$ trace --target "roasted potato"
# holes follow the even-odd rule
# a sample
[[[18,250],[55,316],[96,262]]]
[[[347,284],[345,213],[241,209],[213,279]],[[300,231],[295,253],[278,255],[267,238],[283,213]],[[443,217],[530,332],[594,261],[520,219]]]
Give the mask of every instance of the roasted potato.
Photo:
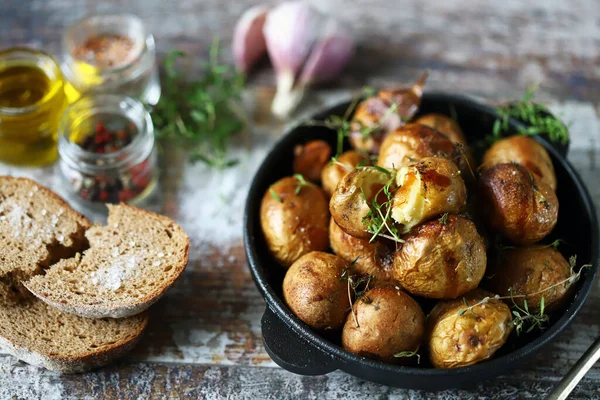
[[[545,148],[531,137],[523,136],[513,136],[499,141],[490,147],[484,155],[482,163],[482,169],[484,170],[499,164],[514,162],[523,166],[533,173],[538,180],[548,186],[554,191],[556,190],[556,178],[553,165],[549,155]]]
[[[426,338],[428,342],[430,359],[435,368],[452,368],[468,366],[492,357],[497,350],[504,345],[513,328],[511,312],[508,306],[500,300],[494,299],[494,294],[477,289],[459,299],[448,301],[442,301],[435,306],[427,317],[427,329]],[[486,298],[485,304],[476,305]],[[468,311],[465,302],[471,307]]]
[[[391,177],[383,171],[374,167],[363,167],[344,176],[337,186],[331,198],[329,207],[332,216],[337,224],[347,233],[355,237],[363,239],[370,239],[372,235],[367,232],[367,227],[365,223],[370,211],[370,203],[380,190],[383,187],[390,181]]]
[[[327,250],[329,246],[328,235],[329,214],[326,196],[322,189],[313,184],[304,185],[293,177],[287,177],[279,180],[268,189],[264,195],[261,203],[260,216],[261,225],[269,250],[277,261],[286,268],[303,255],[312,251]]]
[[[427,126],[419,124],[409,124],[395,130],[388,135],[382,143],[377,165],[389,169],[398,169],[412,162],[428,157],[440,156],[451,158],[455,156],[455,146],[447,137],[436,130]]]
[[[395,193],[392,202],[391,217],[401,226],[400,231],[406,233],[416,225],[431,218],[444,213],[457,213],[465,206],[467,197],[466,187],[459,170],[454,163],[446,159],[437,157],[428,157],[401,168],[397,173],[396,182],[398,189]]]
[[[569,290],[569,279],[571,275],[571,269],[568,261],[554,248],[546,246],[532,246],[528,247],[506,249],[502,251],[493,267],[491,277],[488,282],[489,288],[503,297],[512,296],[512,299],[505,300],[510,306],[514,302],[522,308],[524,304],[524,294],[528,304],[528,309],[532,312],[538,312],[540,308],[540,303],[543,296],[545,309],[550,310],[557,308],[568,298]]]
[[[529,171],[524,167],[515,163],[497,164],[484,171],[479,181],[480,206],[490,227],[514,243],[520,245],[527,245],[532,244],[542,239],[552,231],[557,221],[559,204],[555,192],[547,185],[539,180]]]
[[[413,122],[416,124],[420,124],[428,126],[447,136],[452,142],[459,143],[467,147],[467,141],[459,125],[451,118],[443,114],[431,113],[430,114],[426,114],[418,118]]]
[[[337,159],[337,163],[331,163],[322,170],[321,179],[323,188],[329,197],[331,197],[341,179],[350,172],[352,172],[359,163],[366,163],[367,157],[356,151],[348,151],[341,154]]]
[[[346,233],[338,226],[333,218],[331,218],[329,229],[330,246],[337,255],[349,262],[353,262],[354,270],[360,274],[369,275],[374,276],[377,283],[382,282],[389,282],[392,278],[392,271],[394,259],[394,251],[381,241],[376,241],[372,243],[364,239],[360,239]]]
[[[303,176],[304,178],[313,182],[320,182],[322,171],[330,161],[331,153],[331,148],[328,143],[322,140],[314,140],[302,145],[297,145],[294,150],[294,157],[293,168],[294,172]]]
[[[417,302],[404,292],[393,287],[387,286],[372,289],[354,303],[353,310],[347,317],[342,334],[342,344],[345,349],[361,356],[392,363],[401,363],[406,362],[407,358],[395,357],[398,353],[418,351],[424,332],[425,316]]]
[[[404,238],[405,242],[395,254],[394,259],[394,276],[407,291],[419,296],[438,299],[447,298],[453,299],[476,288],[483,277],[486,269],[486,251],[483,239],[478,233],[474,223],[463,217],[454,215],[447,215],[437,220],[430,221],[416,227]]]
[[[295,315],[312,328],[318,330],[338,330],[344,325],[345,317],[351,306],[347,291],[347,283],[341,280],[342,273],[349,263],[335,255],[316,251],[304,255],[292,264],[285,276],[283,283],[283,295],[288,306]]]

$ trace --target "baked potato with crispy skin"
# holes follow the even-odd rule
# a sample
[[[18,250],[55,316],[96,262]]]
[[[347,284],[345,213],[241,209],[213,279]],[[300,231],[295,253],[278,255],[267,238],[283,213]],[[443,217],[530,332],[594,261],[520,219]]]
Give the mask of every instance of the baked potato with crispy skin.
[[[556,190],[556,178],[553,165],[549,155],[545,148],[531,137],[523,136],[513,136],[497,142],[488,149],[484,155],[482,163],[482,169],[484,170],[499,164],[514,162],[521,165],[529,170],[542,183],[548,186],[554,191]]]
[[[261,225],[269,250],[277,261],[286,268],[303,255],[312,251],[327,250],[329,246],[328,233],[329,216],[327,199],[322,189],[313,184],[303,185],[294,177],[285,177],[273,184],[265,193],[261,202],[260,217]]]
[[[427,328],[426,339],[428,343],[430,360],[435,368],[452,368],[468,366],[490,358],[506,341],[513,328],[510,308],[503,302],[493,298],[494,294],[477,289],[458,299],[447,301],[442,301],[435,306],[427,317]],[[484,304],[476,305],[486,297],[490,298]],[[465,302],[473,306],[468,312]]]
[[[341,279],[342,274],[348,264],[344,259],[332,254],[316,251],[304,255],[291,265],[285,276],[283,283],[283,293],[285,301],[293,313],[308,325],[317,330],[337,330],[343,327],[345,317],[351,306],[347,291],[347,283]]]
[[[319,182],[321,178],[321,173],[330,161],[331,153],[331,148],[328,143],[322,140],[314,140],[302,145],[297,145],[294,149],[294,158],[293,167],[294,173],[302,175],[307,180],[314,182]]]
[[[526,295],[529,310],[534,313],[539,311],[541,298],[544,297],[545,310],[551,310],[557,308],[568,298],[570,286],[568,280],[571,275],[571,269],[569,263],[560,252],[549,246],[531,246],[520,248],[511,248],[502,250],[492,268],[492,273],[487,285],[490,289],[502,296],[512,296],[512,299],[504,300],[510,305],[514,302],[522,308],[524,304],[522,295]]]
[[[418,349],[424,333],[425,316],[418,303],[407,294],[391,286],[373,288],[354,303],[352,312],[348,315],[342,333],[342,344],[345,349],[361,356],[392,363],[406,363],[407,359],[394,356],[402,352],[412,352]]]
[[[415,124],[420,124],[425,125],[434,129],[447,136],[452,142],[461,144],[467,147],[467,142],[460,126],[451,118],[445,115],[436,113],[429,113],[421,116],[414,121]]]
[[[496,164],[484,171],[479,182],[479,191],[481,208],[489,226],[512,242],[519,245],[528,245],[539,241],[549,234],[557,223],[559,203],[555,193],[548,185],[538,180],[527,168],[515,163]]]
[[[330,246],[337,255],[349,262],[354,262],[353,266],[354,270],[360,274],[375,276],[376,283],[383,282],[389,282],[392,278],[392,273],[394,258],[394,251],[381,241],[368,242],[369,240],[357,238],[344,232],[335,222],[334,218],[331,218],[329,229]]]
[[[341,179],[346,175],[354,170],[359,163],[366,164],[367,157],[356,151],[346,151],[337,158],[337,163],[331,163],[322,170],[321,179],[323,188],[329,197],[331,197]]]
[[[411,123],[397,129],[390,133],[382,143],[377,165],[389,169],[400,169],[401,167],[426,157],[443,156],[441,157],[451,158],[455,157],[456,149],[454,145],[450,139],[436,130],[424,125]]]
[[[330,200],[329,208],[332,216],[337,224],[347,233],[355,237],[363,239],[370,239],[372,235],[368,232],[366,222],[371,209],[370,205],[373,199],[382,188],[392,179],[390,174],[374,167],[362,167],[344,176],[337,186]],[[379,194],[383,197],[383,192]]]
[[[445,213],[457,213],[465,206],[467,197],[466,187],[460,172],[454,163],[444,158],[436,157],[428,157],[401,168],[397,173],[396,182],[398,189],[393,196],[391,215],[392,219],[401,225],[401,232],[406,233],[415,226],[436,216]]]
[[[441,298],[453,299],[476,288],[485,274],[487,259],[484,241],[478,233],[474,223],[463,217],[454,215],[449,215],[443,218],[427,222],[416,227],[404,238],[405,242],[395,254],[394,259],[394,276],[406,290],[415,295],[430,298]]]

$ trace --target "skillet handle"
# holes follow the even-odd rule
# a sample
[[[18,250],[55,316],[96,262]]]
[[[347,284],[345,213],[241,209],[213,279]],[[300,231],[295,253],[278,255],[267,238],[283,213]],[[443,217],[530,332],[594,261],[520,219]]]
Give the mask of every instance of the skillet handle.
[[[263,315],[261,322],[263,341],[267,352],[273,361],[281,367],[291,372],[302,375],[323,375],[334,371],[338,369],[335,365],[335,359],[314,346],[314,345],[303,339],[267,306]]]

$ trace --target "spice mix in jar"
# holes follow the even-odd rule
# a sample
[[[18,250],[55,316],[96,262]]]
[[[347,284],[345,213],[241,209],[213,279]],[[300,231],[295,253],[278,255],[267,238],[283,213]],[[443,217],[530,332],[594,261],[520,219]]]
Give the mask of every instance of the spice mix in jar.
[[[34,166],[46,164],[55,161],[57,154],[57,129],[60,118],[66,106],[63,77],[56,61],[45,52],[24,48],[14,48],[0,52],[0,162]]]
[[[81,94],[98,93],[120,94],[139,99],[146,104],[154,105],[158,102],[160,95],[160,86],[156,60],[156,52],[153,36],[147,32],[141,20],[134,15],[114,15],[106,14],[89,16],[71,25],[66,31],[63,37],[63,71],[68,81],[67,92],[70,101],[77,99]]]
[[[71,197],[87,205],[124,202],[136,204],[149,195],[156,185],[157,173],[156,165],[157,161],[154,145],[154,135],[151,117],[141,102],[131,98],[107,94],[91,96],[84,96],[68,107],[61,121],[59,138],[60,168],[69,189]]]

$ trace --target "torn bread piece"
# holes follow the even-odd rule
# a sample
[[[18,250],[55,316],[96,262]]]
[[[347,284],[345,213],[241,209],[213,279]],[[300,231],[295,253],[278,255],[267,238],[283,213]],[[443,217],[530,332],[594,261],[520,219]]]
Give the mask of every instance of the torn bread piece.
[[[54,262],[66,257],[72,257],[75,253],[89,247],[84,233],[90,226],[90,222],[83,216],[75,211],[61,198],[57,194],[29,179],[6,176],[0,176],[0,248],[0,283],[11,287],[19,292],[20,282],[40,273]]]
[[[17,301],[4,297],[0,302],[0,346],[13,356],[30,364],[62,373],[73,373],[86,371],[106,364],[126,353],[133,348],[147,325],[148,319],[146,313],[123,319],[89,319],[62,312],[29,295],[29,298],[22,298]]]
[[[104,226],[94,226],[85,233],[91,247],[82,254],[59,262],[48,269],[45,274],[34,277],[23,283],[33,294],[45,302],[63,311],[90,318],[125,318],[142,312],[159,299],[174,282],[185,268],[188,259],[189,239],[185,232],[169,218],[133,207],[123,204],[109,207],[108,225]]]

